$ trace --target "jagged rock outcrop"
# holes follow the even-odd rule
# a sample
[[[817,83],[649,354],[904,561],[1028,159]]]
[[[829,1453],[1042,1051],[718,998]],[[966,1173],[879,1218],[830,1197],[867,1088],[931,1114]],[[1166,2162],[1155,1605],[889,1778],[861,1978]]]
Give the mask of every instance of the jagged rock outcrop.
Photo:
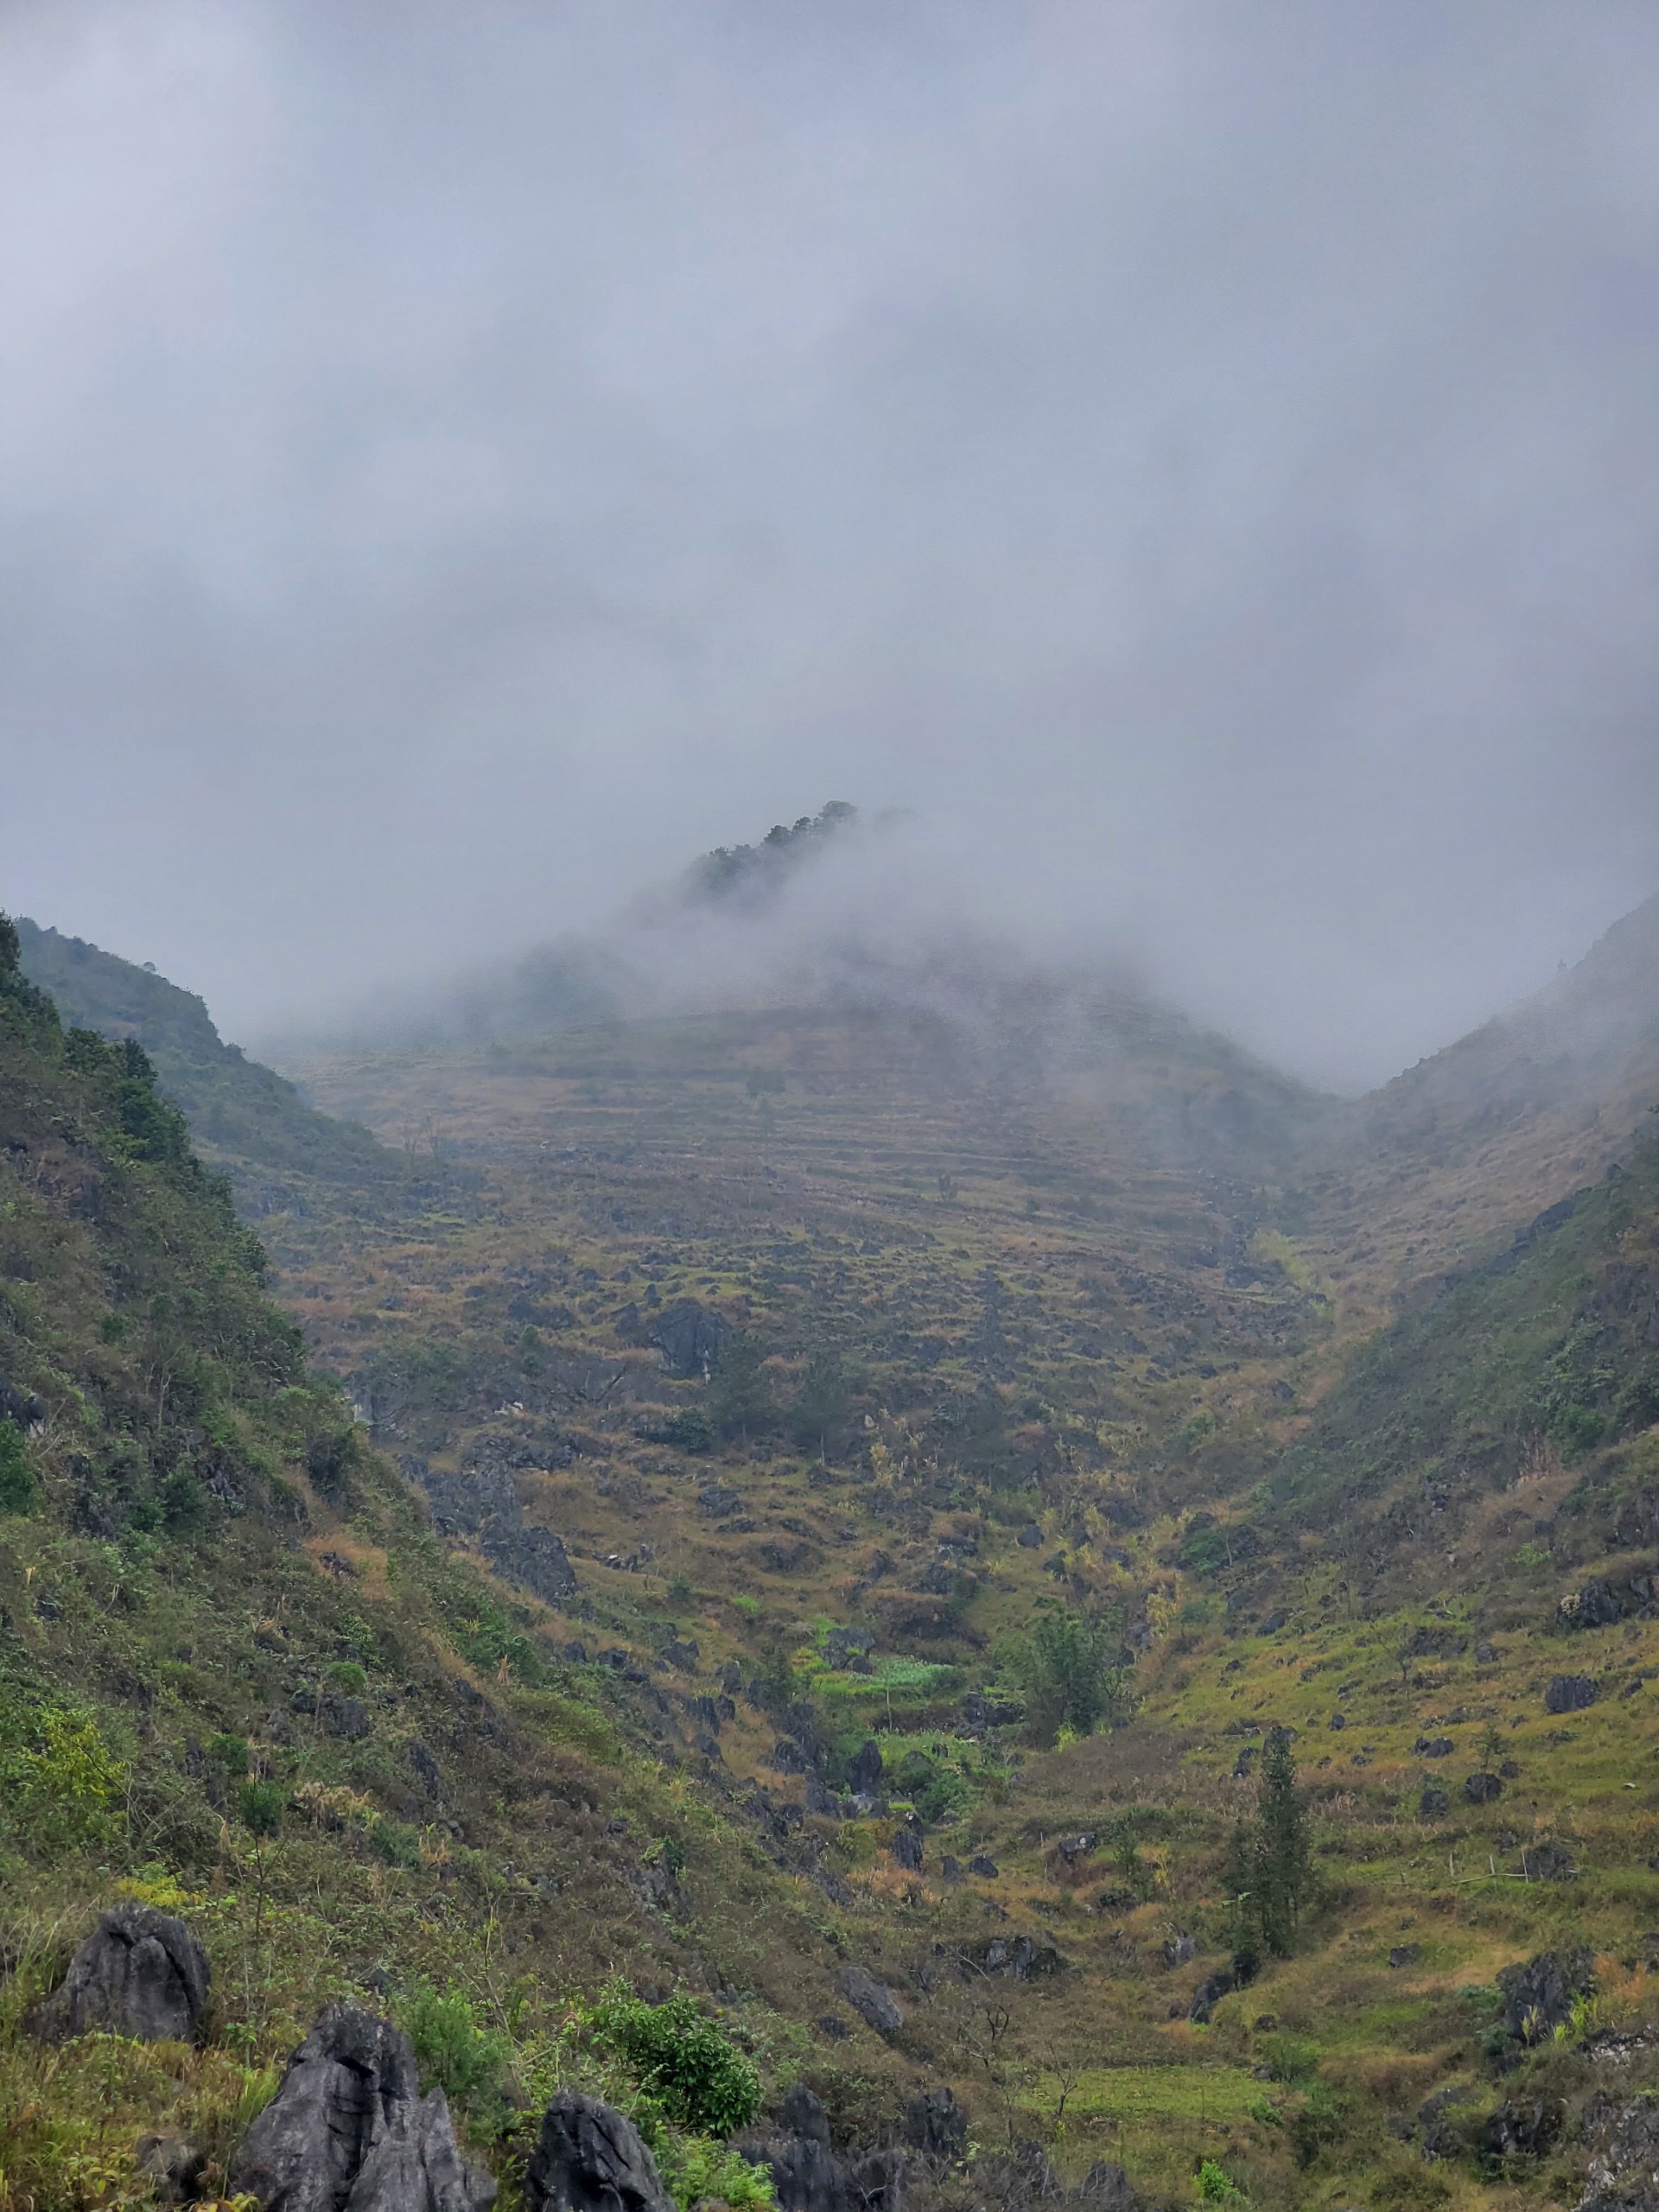
[[[825,2109],[813,2092],[797,2083],[785,2094],[773,2125],[745,2131],[733,2144],[751,2164],[768,2169],[779,2212],[899,2212],[903,2193],[904,2158],[898,2151],[849,2149],[837,2156]]]
[[[1552,1678],[1547,1686],[1544,1697],[1545,1711],[1551,1715],[1561,1715],[1587,1709],[1598,1700],[1599,1688],[1592,1677],[1561,1675]]]
[[[676,2212],[651,2154],[632,2122],[608,2104],[569,2091],[555,2098],[544,2113],[537,2147],[525,2174],[526,2212]]]
[[[1583,2115],[1582,2132],[1591,2148],[1586,2190],[1577,2212],[1650,2212],[1659,2196],[1653,2177],[1659,2172],[1659,2101],[1651,2097],[1620,2099],[1602,2092],[1592,2099]]]
[[[407,2037],[391,2024],[355,2006],[328,2007],[291,2059],[276,2096],[256,2120],[232,2158],[227,2180],[229,2193],[252,2195],[265,2212],[486,2212],[496,2197],[496,2184],[460,2152],[444,2094],[437,2089],[421,2098],[416,2056]]]
[[[210,1966],[203,1947],[182,1922],[148,1907],[128,1904],[103,1913],[97,1929],[75,1950],[64,1981],[26,2020],[27,2030],[41,2041],[60,2042],[99,2031],[137,2040],[198,2042],[203,2031],[210,1982]]]
[[[1496,1980],[1504,1999],[1503,2026],[1511,2039],[1529,2046],[1549,2041],[1557,2028],[1571,2024],[1574,1999],[1592,1993],[1595,1984],[1591,1954],[1581,1950],[1564,1954],[1541,1953],[1529,1961],[1501,1969]]]
[[[889,1988],[862,1970],[850,1967],[843,1969],[836,1980],[840,1993],[873,2030],[884,2036],[895,2035],[904,2025],[904,2015]]]

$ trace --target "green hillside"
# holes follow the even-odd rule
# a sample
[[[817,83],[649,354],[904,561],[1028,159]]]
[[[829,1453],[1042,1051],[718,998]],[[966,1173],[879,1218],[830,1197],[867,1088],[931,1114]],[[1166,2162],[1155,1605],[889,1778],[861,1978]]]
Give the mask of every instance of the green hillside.
[[[435,1163],[429,1141],[421,1144],[423,1160],[378,1142],[365,1128],[316,1111],[292,1083],[222,1040],[203,1001],[152,972],[76,938],[21,918],[16,924],[22,972],[55,1002],[66,1023],[141,1045],[156,1069],[160,1089],[185,1115],[196,1150],[230,1179],[242,1216],[267,1224],[266,1233],[285,1247],[303,1236],[299,1224],[317,1212],[372,1218],[461,1200],[456,1179]]]

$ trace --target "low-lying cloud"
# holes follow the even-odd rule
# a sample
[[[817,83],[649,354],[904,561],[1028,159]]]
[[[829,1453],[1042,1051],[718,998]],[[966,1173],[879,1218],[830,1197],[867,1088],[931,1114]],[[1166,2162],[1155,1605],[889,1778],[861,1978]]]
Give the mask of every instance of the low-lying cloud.
[[[1382,1077],[1541,980],[1659,880],[1656,518],[1659,22],[1638,6],[1168,5],[561,6],[160,5],[16,5],[0,31],[0,715],[6,902],[175,975],[245,1037],[591,927],[690,857],[842,796],[918,818],[870,895],[1084,957],[1128,956],[1184,1004],[1323,1082]]]

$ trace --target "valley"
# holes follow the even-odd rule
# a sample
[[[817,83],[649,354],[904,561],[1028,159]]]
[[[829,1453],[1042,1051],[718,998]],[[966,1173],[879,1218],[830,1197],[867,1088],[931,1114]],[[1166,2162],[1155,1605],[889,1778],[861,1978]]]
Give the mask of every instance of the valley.
[[[6,1376],[49,1404],[31,1510],[0,1521],[13,1682],[73,1682],[129,1796],[72,1849],[8,1831],[12,1958],[0,2120],[72,2137],[66,2099],[101,2115],[82,2179],[54,2183],[40,2145],[7,2153],[0,2199],[37,2212],[115,2202],[141,2116],[181,2112],[223,2173],[233,2128],[322,1993],[450,1992],[499,2043],[490,2094],[454,2098],[471,2150],[518,2201],[527,2109],[554,2079],[632,2094],[587,2021],[616,1977],[653,2000],[689,1988],[753,2057],[770,2104],[804,2083],[861,2153],[909,2140],[908,2204],[1577,2205],[1591,2155],[1659,2075],[1659,1151],[1637,1128],[1658,1090],[1647,909],[1539,1007],[1354,1107],[1315,1096],[1152,1003],[1088,980],[950,975],[800,1001],[635,1015],[298,1058],[256,1116],[200,1031],[166,1063],[167,985],[135,999],[111,962],[25,938],[25,969],[72,1023],[142,1041],[273,1256],[270,1285],[317,1379],[234,1387],[163,1451],[155,1359],[116,1427],[191,1469],[220,1453],[239,1503],[134,1512],[134,1480],[78,1473],[117,1353],[73,1193],[16,1101],[73,1075],[74,1046],[12,1041],[16,1169]],[[21,2012],[112,1888],[176,1905],[212,1939],[223,2010],[213,2043],[186,2058],[31,2057]],[[1276,1746],[1289,1745],[1306,1859],[1274,1923],[1254,1893]],[[966,2131],[930,2147],[912,2108],[945,2087]],[[276,1792],[273,1847],[233,1814],[238,1785]],[[226,1782],[203,1746],[231,1738],[252,1783]]]

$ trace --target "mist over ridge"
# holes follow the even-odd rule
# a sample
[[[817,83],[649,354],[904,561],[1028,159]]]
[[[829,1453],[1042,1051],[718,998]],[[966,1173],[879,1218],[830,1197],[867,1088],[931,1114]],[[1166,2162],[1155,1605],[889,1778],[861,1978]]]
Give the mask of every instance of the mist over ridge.
[[[0,253],[10,309],[0,347],[0,735],[9,769],[8,899],[189,981],[246,1040],[594,925],[693,853],[840,791],[929,825],[880,897],[1137,963],[1160,994],[1320,1083],[1362,1088],[1465,1032],[1574,958],[1659,880],[1652,480],[1659,181],[1650,128],[1659,55],[1651,10],[1324,9],[1316,5],[849,10],[501,7],[467,24],[416,10],[394,42],[366,16],[246,0],[13,8],[0,26],[0,179],[16,216]]]

